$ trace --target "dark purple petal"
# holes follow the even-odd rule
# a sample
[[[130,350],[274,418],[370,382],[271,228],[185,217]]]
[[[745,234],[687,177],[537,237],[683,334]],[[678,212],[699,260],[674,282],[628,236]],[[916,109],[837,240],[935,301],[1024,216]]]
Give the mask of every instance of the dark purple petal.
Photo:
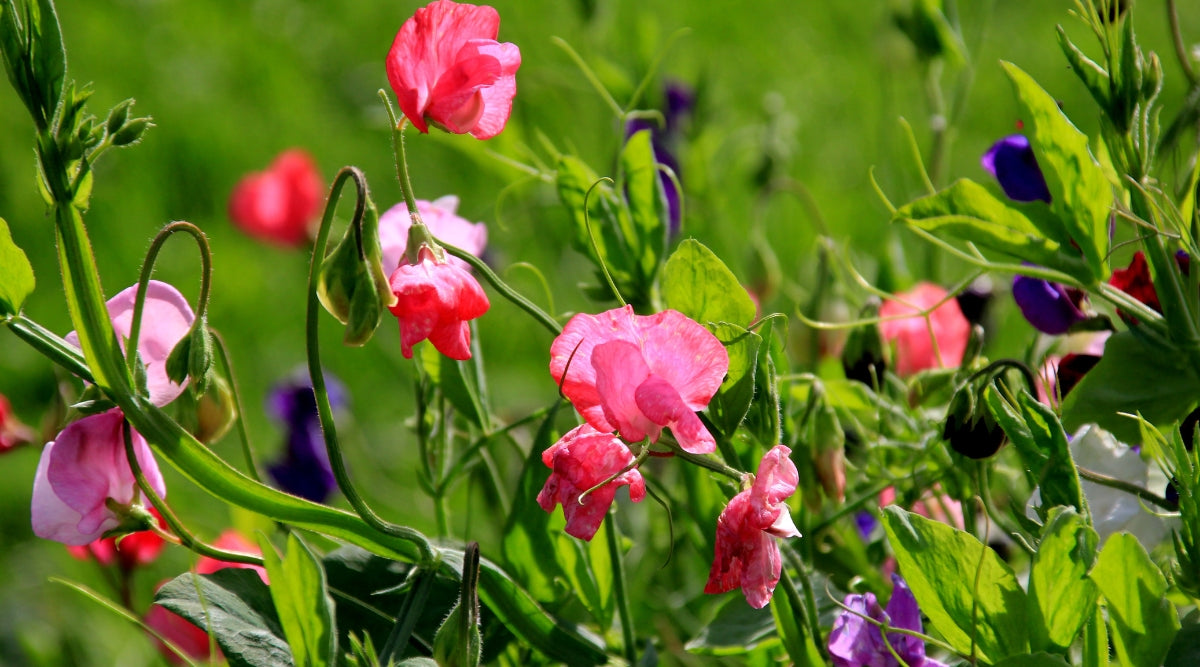
[[[668,81],[664,89],[665,104],[664,115],[667,134],[674,134],[681,130],[680,126],[690,117],[695,105],[695,91],[688,85],[678,81]]]
[[[328,457],[317,411],[314,391],[306,374],[297,374],[293,378],[276,385],[270,393],[267,403],[268,410],[286,429],[285,447],[281,459],[268,467],[268,472],[279,487],[286,492],[316,502],[325,501],[337,486]],[[325,380],[331,406],[335,409],[345,406],[347,402],[346,390],[338,380],[326,375]]]
[[[855,519],[856,525],[860,534],[864,540],[869,540],[872,532],[879,523],[872,512],[862,511],[855,514]]]
[[[1072,325],[1086,318],[1084,314],[1063,285],[1019,275],[1014,278],[1012,290],[1013,297],[1024,316],[1034,328],[1041,332],[1052,335],[1060,335],[1066,333]]]
[[[892,579],[894,586],[892,596],[885,609],[893,627],[920,632],[922,632],[921,616],[916,600],[903,578],[893,572]],[[910,665],[922,665],[925,657],[925,644],[920,638],[898,633],[888,633],[888,639],[904,661]]]
[[[1016,134],[1004,138],[998,141],[982,156],[981,163],[984,169],[994,176],[1008,197],[1019,202],[1043,201],[1049,203],[1051,196],[1028,139],[1024,135]]]

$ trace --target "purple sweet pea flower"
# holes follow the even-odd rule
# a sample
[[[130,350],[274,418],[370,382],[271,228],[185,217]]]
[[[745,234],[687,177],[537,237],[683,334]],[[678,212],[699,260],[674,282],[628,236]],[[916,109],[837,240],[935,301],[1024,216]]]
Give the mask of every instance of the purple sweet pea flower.
[[[683,128],[691,114],[695,104],[695,95],[691,88],[679,82],[670,82],[664,88],[665,107],[662,126],[652,119],[644,118],[634,118],[627,121],[625,128],[626,139],[643,130],[649,130],[656,162],[668,168],[681,180],[680,167],[672,149],[680,141]],[[670,235],[678,234],[681,225],[682,205],[682,194],[672,179],[665,173],[659,173],[667,203]]]
[[[1013,280],[1012,295],[1023,315],[1035,329],[1045,334],[1058,335],[1066,333],[1073,325],[1087,318],[1079,306],[1082,295],[1069,289],[1063,285],[1021,275],[1016,275]]]
[[[848,595],[843,602],[851,611],[845,611],[836,619],[828,641],[828,648],[834,667],[899,667],[899,663],[888,647],[889,643],[899,657],[910,667],[945,667],[944,663],[926,657],[924,643],[920,638],[896,633],[888,633],[886,643],[880,628],[868,622],[866,618],[901,629],[922,632],[920,612],[911,590],[899,575],[893,574],[894,591],[885,610],[881,609],[873,593]]]
[[[337,486],[325,445],[312,386],[307,375],[298,375],[292,379],[276,385],[270,393],[267,404],[268,411],[287,428],[285,453],[282,459],[268,468],[268,472],[282,490],[315,502],[323,502]],[[326,383],[331,407],[336,409],[346,404],[346,393],[340,382],[327,376]]]
[[[1008,197],[1019,202],[1043,201],[1047,203],[1051,202],[1051,196],[1028,139],[1019,133],[998,140],[982,157],[981,162],[984,169],[994,176]]]

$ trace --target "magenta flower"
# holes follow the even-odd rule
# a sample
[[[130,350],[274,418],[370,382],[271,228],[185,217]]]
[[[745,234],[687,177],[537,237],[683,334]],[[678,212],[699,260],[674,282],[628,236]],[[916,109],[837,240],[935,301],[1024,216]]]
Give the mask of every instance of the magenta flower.
[[[797,469],[789,458],[791,449],[778,444],[762,458],[752,486],[733,497],[718,518],[714,561],[704,593],[722,593],[741,587],[748,603],[755,608],[762,608],[769,602],[782,571],[782,558],[776,537],[800,537],[785,501],[795,492],[799,479]]]
[[[447,195],[433,201],[417,200],[416,204],[421,218],[433,236],[439,240],[471,253],[476,256],[481,256],[487,244],[487,227],[482,223],[469,222],[455,214],[460,200],[455,195]],[[405,204],[401,203],[390,208],[379,217],[379,232],[384,272],[394,271],[405,254],[409,233],[412,223],[410,214]],[[458,257],[446,256],[447,262],[469,270],[469,265]]]
[[[471,357],[469,320],[482,316],[491,307],[488,299],[476,280],[467,270],[437,258],[429,246],[422,246],[419,252],[419,262],[415,265],[403,260],[390,278],[390,286],[398,302],[388,309],[399,319],[402,351],[405,358],[412,358],[412,348],[416,343],[428,339],[436,349],[452,359],[465,360]]]
[[[312,225],[315,221],[324,199],[322,178],[312,158],[302,149],[290,149],[280,154],[265,171],[248,174],[239,181],[230,196],[228,215],[237,227],[251,237],[286,247],[300,247],[309,240]]]
[[[619,472],[636,459],[622,442],[611,434],[597,431],[586,423],[570,431],[542,454],[542,461],[553,471],[537,498],[539,505],[548,512],[552,512],[556,505],[561,504],[567,521],[565,532],[580,539],[589,540],[594,536],[613,502],[618,486],[628,486],[631,500],[639,503],[645,496],[645,483],[639,471],[635,468],[622,473],[610,482],[588,494],[581,503],[580,498],[583,493]]]
[[[516,90],[515,74],[521,63],[520,51],[514,44],[497,42],[500,18],[495,8],[437,0],[416,12],[400,29],[386,58],[387,74],[401,110],[411,123],[423,133],[428,131],[427,122],[457,134],[469,133],[477,139],[488,139],[502,131],[510,115]]]
[[[124,416],[116,409],[86,417],[69,425],[44,447],[35,476],[31,512],[33,531],[40,537],[58,541],[68,545],[85,545],[101,537],[108,531],[120,527],[123,522],[120,510],[130,508],[137,500],[140,494],[126,455],[122,430]],[[146,441],[134,430],[132,438],[135,455],[146,479],[159,497],[167,495],[164,482]]]
[[[879,314],[882,319],[878,327],[885,341],[895,345],[895,370],[902,378],[923,370],[942,367],[954,368],[960,365],[970,336],[971,326],[962,313],[955,299],[949,298],[946,289],[931,283],[923,282],[883,303]],[[920,313],[942,303],[928,315],[928,320]]]
[[[550,372],[566,397],[596,431],[617,432],[626,442],[637,442],[647,438],[656,443],[663,428],[670,428],[683,450],[699,454],[715,452],[716,441],[694,412],[704,409],[718,389],[729,367],[727,350],[711,332],[678,311],[670,310],[648,316],[638,316],[629,305],[596,315],[576,314],[552,344]]]
[[[844,603],[851,611],[843,611],[835,621],[828,639],[828,648],[834,667],[898,667],[902,664],[888,648],[889,643],[905,664],[911,667],[946,667],[943,663],[926,657],[924,641],[918,637],[889,632],[886,644],[881,629],[867,621],[866,618],[901,629],[923,632],[920,614],[915,598],[903,579],[898,575],[892,574],[894,589],[886,609],[881,609],[873,593],[847,595]]]

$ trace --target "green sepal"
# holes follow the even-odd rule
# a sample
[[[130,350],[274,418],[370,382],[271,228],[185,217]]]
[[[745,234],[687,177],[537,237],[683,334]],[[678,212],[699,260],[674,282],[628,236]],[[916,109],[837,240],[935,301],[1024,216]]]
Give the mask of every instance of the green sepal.
[[[203,314],[193,322],[189,334],[179,341],[168,357],[167,362],[168,379],[181,386],[189,377],[192,381],[194,389],[199,395],[207,391],[211,378],[214,359],[212,335],[208,328],[206,314]]]

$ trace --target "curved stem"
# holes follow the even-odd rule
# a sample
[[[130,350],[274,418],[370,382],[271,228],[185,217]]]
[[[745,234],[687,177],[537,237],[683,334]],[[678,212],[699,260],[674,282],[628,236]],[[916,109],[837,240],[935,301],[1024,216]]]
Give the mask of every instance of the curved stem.
[[[439,239],[435,239],[448,254],[466,261],[494,288],[509,301],[526,312],[551,333],[556,336],[562,333],[562,326],[551,316],[503,282],[481,259],[470,253],[446,243]]]
[[[1170,512],[1177,511],[1177,507],[1173,506],[1164,498],[1144,488],[1128,482],[1081,467],[1076,466],[1080,477],[1089,481],[1130,494]]]
[[[386,108],[392,130],[392,141],[397,177],[406,206],[414,223],[420,222],[420,219],[407,163],[404,131],[408,123],[407,117],[398,120],[386,91],[380,89],[378,93]]]
[[[213,331],[214,346],[222,365],[225,376],[228,380],[236,415],[235,421],[249,476],[257,482],[262,483],[261,477],[245,423],[243,405],[240,397],[240,393],[227,348],[222,336],[218,332]]]
[[[637,665],[636,641],[629,601],[628,586],[624,564],[620,548],[620,537],[616,525],[615,506],[609,512],[605,525],[608,550],[613,570],[613,593],[617,601],[617,608],[621,623],[622,629],[623,652],[628,665]]]
[[[676,444],[669,444],[673,451],[674,455],[688,462],[729,477],[740,483],[747,474],[706,456],[694,454],[685,451]]]
[[[1185,76],[1191,85],[1195,86],[1200,81],[1190,59],[1181,31],[1175,0],[1167,0],[1167,7],[1168,22],[1177,59]]]

